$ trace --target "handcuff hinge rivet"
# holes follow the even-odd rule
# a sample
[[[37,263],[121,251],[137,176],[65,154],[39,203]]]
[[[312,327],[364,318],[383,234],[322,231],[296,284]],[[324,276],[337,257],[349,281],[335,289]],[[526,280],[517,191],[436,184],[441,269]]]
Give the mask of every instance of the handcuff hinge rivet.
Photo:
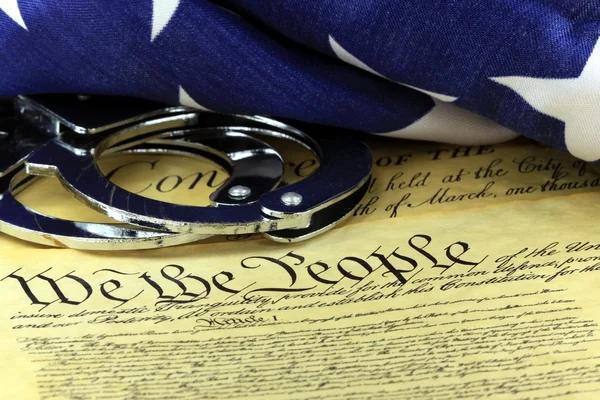
[[[251,192],[251,190],[249,187],[241,185],[236,185],[229,188],[228,193],[229,197],[236,200],[242,200],[250,196]]]
[[[297,206],[301,203],[303,199],[301,194],[294,192],[286,192],[288,193],[284,193],[281,197],[281,201],[284,205],[289,206]]]

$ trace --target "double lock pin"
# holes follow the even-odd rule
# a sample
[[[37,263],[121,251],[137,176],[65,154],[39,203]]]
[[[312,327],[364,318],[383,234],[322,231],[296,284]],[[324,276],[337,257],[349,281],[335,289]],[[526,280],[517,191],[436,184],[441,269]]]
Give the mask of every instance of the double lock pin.
[[[324,127],[297,123],[290,124],[264,117],[233,115],[198,111],[183,106],[171,107],[149,101],[121,97],[101,96],[46,95],[26,97],[21,95],[14,100],[15,114],[0,118],[0,193],[0,231],[22,239],[47,245],[92,250],[114,250],[156,248],[192,242],[212,236],[260,233],[274,241],[289,242],[304,240],[326,231],[350,215],[367,191],[371,174],[372,157],[368,146],[353,135]],[[175,204],[146,198],[115,185],[99,169],[98,160],[107,155],[136,153],[172,154],[213,161],[226,169],[230,176],[210,197],[211,205],[206,207]],[[77,200],[115,220],[114,224],[65,220],[40,213],[21,204],[14,196],[41,175],[55,177]],[[285,139],[307,148],[319,160],[319,167],[310,175],[297,183],[282,185],[284,161],[280,153],[265,141],[270,138]]]

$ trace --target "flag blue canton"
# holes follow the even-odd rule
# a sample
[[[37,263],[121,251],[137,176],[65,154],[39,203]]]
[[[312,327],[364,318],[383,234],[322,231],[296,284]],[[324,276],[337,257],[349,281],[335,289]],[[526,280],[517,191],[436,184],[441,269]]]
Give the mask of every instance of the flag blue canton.
[[[360,130],[389,136],[467,144],[498,143],[520,134],[568,151],[586,161],[600,160],[600,44],[600,8],[597,1],[565,0],[411,0],[383,1],[335,0],[218,0],[135,0],[120,2],[69,0],[0,0],[0,97],[38,93],[90,93],[127,95],[233,113],[271,115]]]

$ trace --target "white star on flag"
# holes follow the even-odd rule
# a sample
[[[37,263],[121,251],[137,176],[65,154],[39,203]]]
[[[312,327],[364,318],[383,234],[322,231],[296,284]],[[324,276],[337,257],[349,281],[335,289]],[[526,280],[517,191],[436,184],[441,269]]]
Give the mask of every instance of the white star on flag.
[[[516,133],[486,118],[451,104],[434,99],[435,106],[426,114],[418,120],[403,129],[382,133],[374,133],[378,135],[408,139],[451,143],[461,145],[480,145],[493,144],[510,140],[518,136]]]
[[[153,11],[152,26],[151,41],[153,41],[162,31],[168,24],[175,13],[179,5],[180,0],[153,0]]]
[[[329,40],[330,45],[335,54],[343,61],[388,80],[413,89],[429,95],[434,98],[438,99],[445,102],[454,102],[458,98],[453,96],[436,93],[413,86],[392,80],[382,75],[374,70],[354,56],[346,50],[330,35]]]
[[[407,127],[389,132],[377,133],[378,135],[411,139],[444,142],[465,145],[479,145],[495,143],[509,140],[518,136],[516,133],[486,118],[451,104],[457,97],[436,93],[391,80],[377,72],[344,49],[333,37],[329,35],[329,43],[335,54],[343,61],[388,80],[403,85],[432,96],[435,105],[428,113]]]
[[[596,44],[582,72],[578,77],[563,79],[541,78],[518,76],[492,77],[490,79],[513,90],[539,112],[563,121],[565,125],[565,144],[570,153],[577,157],[586,161],[595,161],[600,159],[600,38]]]
[[[212,111],[196,102],[183,88],[184,87],[179,86],[179,100],[180,104],[193,108],[198,109],[204,111]]]
[[[23,28],[27,30],[27,27],[22,17],[20,10],[18,6],[17,0],[0,0],[0,9],[9,16],[12,20],[18,24]]]

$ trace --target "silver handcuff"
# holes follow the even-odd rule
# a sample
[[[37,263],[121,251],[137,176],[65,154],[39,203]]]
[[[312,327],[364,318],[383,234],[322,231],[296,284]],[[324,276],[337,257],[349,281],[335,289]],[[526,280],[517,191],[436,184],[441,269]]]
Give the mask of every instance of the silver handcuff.
[[[326,231],[348,217],[367,191],[371,174],[372,158],[368,146],[350,132],[339,132],[329,128],[296,123],[290,124],[259,116],[230,115],[194,110],[183,106],[171,107],[149,101],[121,97],[101,96],[46,95],[42,96],[20,96],[13,100],[15,113],[0,119],[0,209],[0,232],[29,241],[52,246],[91,250],[117,250],[156,248],[192,242],[216,235],[236,235],[259,233],[275,241],[290,242],[305,240]],[[174,204],[146,198],[115,185],[98,169],[98,159],[105,156],[132,153],[174,154],[213,161],[227,170],[231,176],[210,197],[212,205],[205,207]],[[77,200],[115,220],[114,224],[73,221],[42,214],[21,204],[15,196],[42,175],[56,177]],[[291,140],[311,151],[319,161],[319,167],[302,181],[282,186],[284,159],[276,150],[262,139],[271,138]]]

